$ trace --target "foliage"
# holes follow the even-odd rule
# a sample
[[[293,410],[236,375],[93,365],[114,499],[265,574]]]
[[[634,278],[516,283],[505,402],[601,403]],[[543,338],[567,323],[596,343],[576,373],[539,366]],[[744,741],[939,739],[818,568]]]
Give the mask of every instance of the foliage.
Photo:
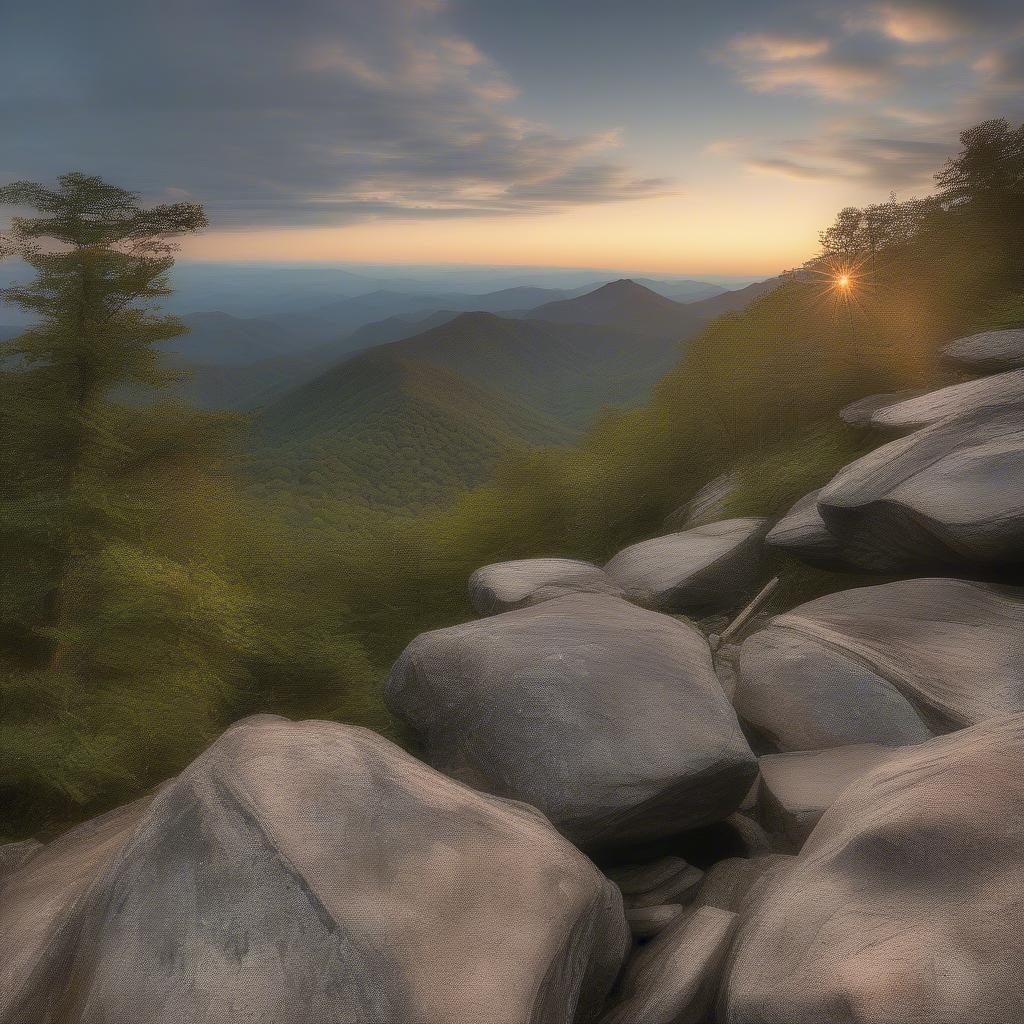
[[[66,819],[129,796],[178,768],[258,694],[261,707],[296,707],[312,707],[314,694],[340,707],[345,679],[353,696],[371,691],[370,670],[361,651],[339,625],[303,612],[292,584],[300,559],[285,574],[266,556],[256,572],[251,552],[274,548],[272,521],[254,511],[243,517],[241,502],[224,469],[240,424],[226,416],[199,412],[160,396],[175,376],[162,367],[157,344],[183,332],[180,321],[154,312],[153,302],[166,294],[174,236],[205,224],[202,209],[189,203],[143,208],[132,194],[83,174],[60,177],[57,190],[22,182],[0,189],[0,202],[35,207],[40,215],[15,217],[3,247],[35,268],[35,281],[7,289],[3,297],[37,317],[34,326],[3,344],[0,384],[0,532],[0,748],[5,752],[0,797],[7,831]],[[131,400],[148,388],[152,401]]]

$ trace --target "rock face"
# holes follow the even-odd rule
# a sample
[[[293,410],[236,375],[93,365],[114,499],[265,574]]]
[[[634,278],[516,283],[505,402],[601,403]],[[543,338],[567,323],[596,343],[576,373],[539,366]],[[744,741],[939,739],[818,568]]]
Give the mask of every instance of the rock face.
[[[1024,368],[951,385],[933,392],[904,400],[878,409],[871,417],[871,424],[880,429],[905,432],[923,428],[949,416],[960,415],[978,409],[1011,401],[1024,395]]]
[[[66,931],[74,932],[77,926],[74,914],[77,905],[97,877],[103,875],[145,813],[150,801],[146,798],[79,825],[38,852],[19,869],[0,881],[0,1023],[19,1024],[23,1021],[55,1022],[77,1018],[47,1017],[30,1002],[36,1017],[24,1009],[23,999],[45,997],[47,984],[57,988],[64,982],[58,965],[47,966],[59,959],[59,937]],[[40,978],[33,978],[33,971],[42,971]]]
[[[0,1018],[7,1024],[211,1024],[230,1021],[272,1021],[276,1024],[393,1024],[397,1021],[549,1022],[593,1020],[620,966],[629,939],[618,891],[532,809],[475,792],[439,775],[372,732],[331,723],[293,723],[263,715],[234,726],[119,832],[116,854],[93,855],[87,881],[57,927],[36,923],[66,864],[83,860],[47,849],[10,880],[0,907],[0,968],[4,981]],[[28,965],[8,965],[31,930],[46,932]]]
[[[490,564],[475,571],[470,578],[468,587],[471,604],[478,614],[487,615],[508,611],[572,593],[591,593],[620,594],[619,588],[612,583],[603,570],[587,562],[558,558],[540,558]]]
[[[733,607],[757,581],[763,537],[767,529],[767,519],[745,518],[728,520],[641,542],[619,551],[604,568],[608,576],[623,589],[628,598],[644,606],[664,611],[711,611]]]
[[[765,536],[765,545],[783,551],[819,567],[829,569],[841,569],[849,567],[836,540],[826,527],[817,506],[820,489],[810,493],[798,501]]]
[[[725,1024],[953,1024],[1020,1020],[1024,1010],[1020,971],[1024,955],[1024,773],[1024,715],[1004,717],[906,750],[846,789],[816,827],[799,857],[752,892],[730,955],[716,1018]]]
[[[529,803],[543,811],[564,834],[585,847],[656,838],[725,818],[740,804],[756,773],[756,763],[715,675],[706,641],[693,626],[604,595],[576,595],[421,635],[412,642],[394,666],[386,690],[391,708],[419,735],[428,763],[478,788]]]
[[[956,364],[977,370],[996,371],[1017,368],[1024,368],[1024,329],[1017,330],[1002,330],[986,332],[959,339],[953,342],[943,350],[944,357]]]
[[[799,849],[822,816],[846,787],[898,754],[898,749],[872,744],[865,744],[763,756],[760,760],[759,808],[761,820],[792,849]]]
[[[896,746],[921,742],[934,734],[959,729],[1005,713],[1024,711],[1024,591],[950,579],[919,579],[832,593],[772,619],[766,628],[746,639],[741,652],[740,677],[735,696],[736,711],[775,750],[809,750],[866,743]]]
[[[737,925],[737,914],[707,906],[679,916],[653,940],[637,952],[628,964],[620,984],[619,999],[601,1019],[601,1024],[703,1024],[715,996],[720,971]]]
[[[818,509],[828,530],[837,538],[846,557],[863,568],[884,573],[963,571],[1017,579],[1024,565],[1024,394],[1013,401],[948,418],[873,451],[840,471],[818,496]]]

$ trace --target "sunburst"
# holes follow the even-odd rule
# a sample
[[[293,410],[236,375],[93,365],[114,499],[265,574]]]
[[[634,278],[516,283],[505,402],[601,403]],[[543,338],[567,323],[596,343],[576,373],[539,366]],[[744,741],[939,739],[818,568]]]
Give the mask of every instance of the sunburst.
[[[869,254],[856,259],[828,256],[823,257],[803,270],[812,276],[812,282],[821,286],[815,291],[814,298],[823,305],[831,306],[836,313],[845,308],[852,316],[854,309],[864,312],[863,300],[869,297],[873,285]]]

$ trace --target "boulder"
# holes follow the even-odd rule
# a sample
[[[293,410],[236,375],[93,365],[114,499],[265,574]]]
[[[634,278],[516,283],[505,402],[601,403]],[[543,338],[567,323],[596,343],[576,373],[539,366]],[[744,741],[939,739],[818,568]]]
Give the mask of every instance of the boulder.
[[[870,395],[852,402],[840,410],[839,416],[842,421],[850,426],[864,428],[873,427],[872,418],[877,411],[919,394],[919,390],[902,390],[897,392]]]
[[[1024,329],[984,332],[956,340],[943,349],[943,356],[952,363],[972,369],[990,372],[1024,367]]]
[[[417,636],[395,664],[385,691],[392,710],[419,738],[426,759],[437,768],[480,789],[530,803],[542,810],[565,835],[586,848],[665,837],[727,817],[740,804],[756,773],[756,763],[714,672],[707,642],[694,626],[608,596],[579,594]]]
[[[601,1024],[703,1024],[715,999],[720,973],[737,925],[737,914],[708,906],[679,916],[651,941],[636,952],[627,965],[615,1003],[601,1018]]]
[[[715,1020],[728,1024],[954,1024],[1016,1021],[1024,1015],[1024,993],[1020,972],[1024,957],[1024,797],[1024,715],[1006,716],[902,751],[845,789],[816,827],[799,855],[749,892],[725,971]]]
[[[788,869],[789,864],[795,859],[792,855],[777,853],[756,858],[730,857],[715,863],[706,874],[692,901],[691,910],[709,906],[737,913],[741,912],[751,895],[757,892],[759,887],[768,884],[773,877],[780,872]]]
[[[30,1020],[43,1024],[63,1018],[25,1013],[19,1016],[24,1001],[32,995],[45,996],[45,985],[62,985],[63,977],[57,966],[47,966],[61,950],[58,941],[64,933],[77,927],[74,911],[89,888],[106,871],[144,815],[151,800],[145,798],[83,823],[44,847],[3,880],[0,892],[0,1023],[15,1024]]]
[[[19,900],[0,903],[0,965],[6,979],[0,1021],[39,1024],[204,1024],[239,1021],[309,1024],[479,1021],[491,1024],[593,1020],[616,976],[630,941],[618,891],[533,809],[476,792],[429,769],[375,733],[330,722],[295,723],[262,715],[233,726],[129,823],[114,857],[94,858],[88,881],[59,927],[48,929],[44,948],[13,978],[8,959],[20,951],[21,923],[43,908],[61,862],[46,849],[13,878]]]
[[[899,750],[875,744],[861,744],[810,751],[798,751],[760,757],[761,781],[759,792],[759,808],[761,821],[791,849],[799,850],[821,817],[846,787],[894,757]]]
[[[817,500],[820,493],[818,489],[801,498],[766,534],[765,543],[768,547],[777,549],[818,567],[832,570],[849,568],[849,564],[844,557],[836,538],[828,531],[817,508]]]
[[[891,404],[875,411],[871,418],[872,425],[881,430],[905,432],[921,429],[949,416],[958,415],[989,406],[1002,404],[1024,395],[1024,368],[951,385],[941,389]]]
[[[1024,710],[1024,590],[952,579],[917,579],[829,594],[771,619],[767,627],[746,639],[741,652],[740,677],[734,699],[737,711],[772,751],[811,750],[869,743],[891,746],[919,743],[933,735],[959,729],[1002,714]]]
[[[605,567],[607,575],[623,589],[628,598],[641,605],[663,611],[692,612],[720,610],[735,606],[758,580],[763,537],[767,529],[767,520],[758,518],[728,520],[637,543],[617,553]]]
[[[558,558],[538,558],[490,564],[475,571],[470,578],[468,587],[471,604],[478,614],[487,615],[512,610],[573,593],[601,593],[618,595],[620,591],[599,567],[587,562]]]
[[[733,471],[728,471],[715,478],[701,488],[691,499],[668,516],[665,521],[666,528],[675,531],[686,530],[699,526],[708,525],[725,518],[724,504],[739,485],[739,475]]]
[[[1019,578],[1024,570],[1024,399],[1023,395],[999,405],[982,407],[959,416],[950,417],[882,447],[846,466],[822,489],[816,504],[828,531],[836,537],[849,561],[865,569],[885,573],[934,572],[978,574],[1001,578]]]
[[[662,931],[683,912],[683,906],[679,904],[665,904],[646,907],[626,907],[625,912],[626,919],[634,938],[641,940],[650,938]]]

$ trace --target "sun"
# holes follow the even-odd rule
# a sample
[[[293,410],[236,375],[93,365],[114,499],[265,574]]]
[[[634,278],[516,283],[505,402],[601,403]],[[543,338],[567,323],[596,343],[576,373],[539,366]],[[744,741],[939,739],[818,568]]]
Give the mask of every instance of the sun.
[[[847,289],[851,287],[851,278],[846,274],[842,274],[836,277],[836,285],[842,289]]]

